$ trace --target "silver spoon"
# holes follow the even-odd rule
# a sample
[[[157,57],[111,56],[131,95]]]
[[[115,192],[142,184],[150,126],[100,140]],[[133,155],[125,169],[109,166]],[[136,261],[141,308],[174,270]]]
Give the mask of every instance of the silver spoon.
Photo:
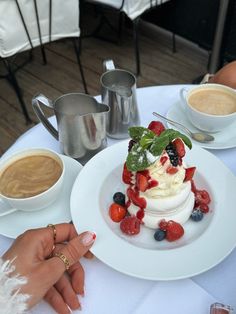
[[[187,128],[183,125],[175,121],[169,119],[155,112],[153,112],[153,116],[154,115],[161,118],[161,119],[165,120],[174,126],[176,126],[182,129],[192,138],[196,141],[200,142],[205,143],[209,142],[214,141],[214,137],[213,136],[206,133],[199,133],[201,132],[194,133],[192,132]]]

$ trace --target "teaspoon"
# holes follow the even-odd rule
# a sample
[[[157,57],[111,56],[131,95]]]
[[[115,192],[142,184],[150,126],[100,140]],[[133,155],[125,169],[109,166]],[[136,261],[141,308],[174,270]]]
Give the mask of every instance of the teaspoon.
[[[205,143],[209,142],[214,141],[214,137],[213,136],[206,133],[203,133],[199,132],[195,133],[192,132],[187,128],[183,125],[178,122],[171,120],[155,112],[153,112],[153,116],[154,115],[161,118],[161,119],[165,120],[174,126],[176,126],[182,129],[192,138],[196,141],[200,142]]]

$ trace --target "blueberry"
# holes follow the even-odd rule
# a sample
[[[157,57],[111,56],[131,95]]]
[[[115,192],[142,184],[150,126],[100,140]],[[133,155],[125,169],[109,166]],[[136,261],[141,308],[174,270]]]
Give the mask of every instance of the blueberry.
[[[160,229],[157,229],[155,233],[154,234],[154,238],[156,241],[160,241],[164,240],[166,236],[166,232]]]
[[[122,206],[125,206],[125,196],[124,194],[120,192],[116,192],[113,196],[113,201],[118,204]]]
[[[201,210],[197,208],[198,209],[194,209],[190,217],[193,221],[197,222],[202,220],[204,215]]]

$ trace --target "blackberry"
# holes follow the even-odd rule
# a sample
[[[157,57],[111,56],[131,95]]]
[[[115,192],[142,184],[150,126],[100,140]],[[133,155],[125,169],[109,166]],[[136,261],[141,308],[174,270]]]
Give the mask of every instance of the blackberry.
[[[128,146],[128,152],[130,152],[132,148],[136,143],[136,141],[132,140],[130,140]]]
[[[116,192],[113,196],[113,201],[118,204],[122,206],[125,206],[125,195],[121,192]]]
[[[175,167],[177,167],[179,163],[179,157],[175,148],[173,144],[171,143],[167,145],[165,149],[167,154],[168,154],[171,164]]]

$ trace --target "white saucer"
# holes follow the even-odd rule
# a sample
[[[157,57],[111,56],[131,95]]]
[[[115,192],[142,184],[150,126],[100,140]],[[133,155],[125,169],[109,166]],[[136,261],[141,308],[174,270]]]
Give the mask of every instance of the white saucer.
[[[235,122],[224,130],[220,132],[212,134],[215,138],[216,139],[212,142],[206,143],[200,143],[192,139],[191,140],[191,141],[200,146],[204,148],[213,149],[226,149],[236,147],[236,122]],[[194,132],[199,132],[199,130],[193,126],[191,122],[189,120],[186,114],[181,107],[181,104],[178,102],[171,107],[167,113],[167,118],[178,122],[182,124]],[[184,131],[182,130],[174,127],[171,124],[167,123],[168,127],[176,129],[182,132]]]
[[[0,217],[0,234],[11,238],[15,238],[22,233],[28,229],[32,229],[46,226],[50,223],[57,224],[57,223],[70,222],[71,220],[70,207],[70,196],[72,187],[76,178],[82,167],[80,163],[69,157],[61,155],[64,161],[65,165],[65,178],[62,191],[59,198],[52,204],[47,208],[35,212],[29,213],[30,212],[17,211],[6,216]]]

